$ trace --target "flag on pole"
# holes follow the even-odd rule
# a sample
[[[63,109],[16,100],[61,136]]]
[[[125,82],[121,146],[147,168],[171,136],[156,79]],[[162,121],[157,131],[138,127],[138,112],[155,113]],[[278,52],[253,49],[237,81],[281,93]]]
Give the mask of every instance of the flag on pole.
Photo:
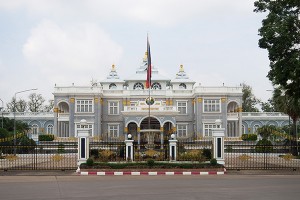
[[[151,77],[152,73],[151,75],[152,71],[151,61],[150,46],[148,36],[147,37],[147,75],[146,88],[152,87],[151,86]]]

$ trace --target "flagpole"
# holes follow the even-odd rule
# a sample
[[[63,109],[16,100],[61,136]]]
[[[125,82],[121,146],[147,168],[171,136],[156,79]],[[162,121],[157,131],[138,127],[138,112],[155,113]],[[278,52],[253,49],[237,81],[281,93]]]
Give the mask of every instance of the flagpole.
[[[151,75],[152,71],[151,62],[150,45],[149,43],[148,34],[147,35],[147,66],[148,64],[147,74],[148,90],[149,94],[148,95],[148,110],[149,108],[148,116],[149,114],[148,119],[148,129],[150,129],[150,118],[151,110],[150,112],[151,100]]]

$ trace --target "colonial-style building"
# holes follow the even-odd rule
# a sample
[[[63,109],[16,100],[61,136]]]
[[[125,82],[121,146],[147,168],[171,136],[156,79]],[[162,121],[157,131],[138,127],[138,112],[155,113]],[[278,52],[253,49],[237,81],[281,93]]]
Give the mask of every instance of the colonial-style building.
[[[194,81],[189,78],[184,69],[183,65],[180,65],[178,73],[172,78],[162,76],[159,72],[157,68],[152,67],[152,82],[150,90],[145,88],[145,84],[147,68],[147,55],[146,53],[140,66],[131,76],[124,79],[120,78],[114,65],[112,65],[111,70],[106,79],[93,85],[81,86],[55,86],[53,94],[54,96],[54,113],[16,113],[16,119],[24,121],[30,125],[33,138],[37,138],[37,134],[47,134],[52,133],[59,137],[76,137],[78,128],[80,128],[80,120],[85,119],[87,123],[85,126],[89,128],[91,136],[99,136],[109,138],[126,138],[128,133],[132,134],[137,141],[150,140],[160,140],[161,142],[172,133],[176,134],[178,138],[203,138],[210,137],[212,133],[210,130],[216,127],[215,121],[219,118],[222,122],[222,127],[226,128],[225,136],[228,138],[235,138],[239,137],[244,133],[255,133],[257,128],[261,126],[270,124],[278,126],[283,126],[288,124],[288,116],[278,113],[242,113],[242,87],[215,86],[211,87],[196,85]],[[4,117],[13,117],[12,113],[4,113]]]

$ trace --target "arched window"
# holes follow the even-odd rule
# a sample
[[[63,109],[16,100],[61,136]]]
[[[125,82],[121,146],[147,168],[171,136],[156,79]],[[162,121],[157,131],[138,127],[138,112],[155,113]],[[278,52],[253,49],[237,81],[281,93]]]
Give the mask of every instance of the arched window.
[[[37,124],[33,124],[31,127],[31,130],[32,134],[37,135],[38,133],[39,126]]]
[[[115,83],[112,83],[109,85],[109,89],[117,89],[117,87]]]
[[[138,82],[139,83],[135,83],[133,87],[134,90],[143,90],[144,89],[144,85],[142,83]]]
[[[180,83],[179,88],[182,89],[186,89],[186,84],[182,83]]]
[[[53,134],[53,125],[51,124],[50,123],[47,127],[47,134]]]
[[[160,83],[156,82],[152,84],[151,88],[155,90],[161,90],[161,86]]]

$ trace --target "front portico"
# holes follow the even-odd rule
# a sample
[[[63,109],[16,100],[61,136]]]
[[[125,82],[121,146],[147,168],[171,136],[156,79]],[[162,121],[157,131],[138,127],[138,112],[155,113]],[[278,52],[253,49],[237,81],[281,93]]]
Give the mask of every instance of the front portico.
[[[133,139],[137,141],[139,145],[142,144],[159,144],[160,142],[162,148],[164,143],[164,139],[167,139],[171,134],[176,132],[176,121],[175,116],[179,113],[176,111],[176,107],[172,106],[165,106],[162,101],[155,102],[154,104],[149,107],[145,102],[140,101],[142,102],[138,102],[136,106],[125,106],[123,111],[125,128],[124,127],[125,138],[129,134],[133,135]],[[150,117],[149,114],[149,109],[150,107]]]

